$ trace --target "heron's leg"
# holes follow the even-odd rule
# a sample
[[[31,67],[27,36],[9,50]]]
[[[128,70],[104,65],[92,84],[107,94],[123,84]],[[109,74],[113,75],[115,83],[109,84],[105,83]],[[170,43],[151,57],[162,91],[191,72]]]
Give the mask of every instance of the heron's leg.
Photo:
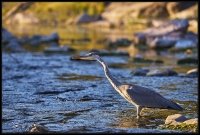
[[[137,118],[138,118],[142,115],[140,114],[143,107],[141,106],[137,106]]]

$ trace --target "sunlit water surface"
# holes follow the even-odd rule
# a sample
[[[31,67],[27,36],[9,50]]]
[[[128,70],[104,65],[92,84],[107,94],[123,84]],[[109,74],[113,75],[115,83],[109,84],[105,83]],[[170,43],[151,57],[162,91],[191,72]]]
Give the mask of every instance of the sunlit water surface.
[[[102,67],[97,62],[89,62],[71,61],[70,57],[75,54],[92,49],[107,49],[103,43],[97,43],[97,41],[111,36],[123,36],[131,38],[133,33],[119,30],[86,30],[78,27],[72,28],[47,28],[43,26],[22,28],[19,27],[15,29],[7,28],[19,37],[26,35],[43,34],[49,34],[57,31],[61,38],[60,43],[70,46],[78,50],[78,52],[66,54],[46,54],[42,52],[42,48],[35,48],[27,47],[27,52],[21,53],[13,53],[3,52],[2,57],[2,128],[3,132],[23,132],[34,123],[46,126],[50,131],[67,132],[132,132],[170,132],[172,131],[159,129],[159,125],[163,124],[167,116],[177,113],[183,114],[189,118],[197,117],[197,106],[198,92],[197,88],[198,82],[198,78],[180,77],[137,77],[132,75],[131,71],[138,67],[142,67],[161,68],[170,67],[174,69],[179,73],[183,73],[197,66],[190,65],[186,66],[179,66],[175,64],[178,57],[181,57],[186,54],[176,55],[171,55],[167,54],[158,56],[154,51],[152,55],[154,57],[163,59],[165,63],[160,65],[150,64],[135,64],[129,61],[129,58],[125,56],[105,56],[103,58],[110,68],[112,74],[121,82],[131,83],[154,89],[165,97],[178,103],[184,108],[183,112],[169,110],[151,109],[143,109],[143,117],[139,120],[136,119],[136,108],[124,99],[114,90],[105,77]],[[91,41],[83,42],[83,41],[72,43],[70,39],[83,39],[88,37]],[[141,53],[145,56],[144,52]]]

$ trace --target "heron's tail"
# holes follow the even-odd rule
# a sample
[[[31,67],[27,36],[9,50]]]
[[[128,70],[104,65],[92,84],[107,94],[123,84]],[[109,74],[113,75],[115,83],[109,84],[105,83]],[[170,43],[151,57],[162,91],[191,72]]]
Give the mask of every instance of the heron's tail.
[[[170,109],[176,110],[183,111],[183,108],[179,105],[176,103],[172,101],[171,102]]]

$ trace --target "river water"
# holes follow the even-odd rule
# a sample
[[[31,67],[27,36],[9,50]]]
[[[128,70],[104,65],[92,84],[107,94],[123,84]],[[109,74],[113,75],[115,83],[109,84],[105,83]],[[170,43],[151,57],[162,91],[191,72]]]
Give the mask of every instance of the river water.
[[[61,38],[60,43],[75,48],[77,51],[73,53],[61,54],[56,53],[52,54],[47,54],[43,52],[43,48],[37,47],[26,47],[27,52],[13,53],[3,51],[2,58],[2,129],[4,133],[9,132],[24,132],[34,123],[46,126],[51,131],[64,132],[78,132],[83,133],[106,132],[112,133],[119,132],[127,133],[162,132],[172,132],[172,130],[167,130],[159,129],[159,125],[163,124],[167,116],[177,113],[183,114],[189,118],[197,117],[198,83],[198,78],[184,77],[177,76],[171,77],[138,77],[131,74],[132,70],[138,67],[165,68],[170,67],[174,69],[180,74],[184,73],[188,70],[197,67],[197,65],[190,65],[182,66],[176,65],[176,61],[179,57],[183,57],[185,53],[175,54],[170,54],[158,55],[154,51],[152,57],[161,58],[165,63],[161,65],[149,64],[135,64],[129,61],[129,56],[106,56],[102,57],[110,68],[112,74],[121,82],[131,83],[154,89],[165,97],[179,103],[185,110],[181,112],[172,110],[148,109],[143,110],[144,117],[138,120],[136,118],[136,108],[120,96],[112,87],[105,77],[102,67],[97,62],[75,61],[71,61],[70,57],[76,54],[84,53],[91,49],[107,49],[103,43],[97,41],[107,37],[111,38],[119,36],[131,38],[133,33],[119,30],[94,30],[83,29],[78,27],[72,28],[47,28],[43,26],[35,26],[33,27],[20,27],[13,29],[8,27],[7,29],[19,37],[26,35],[43,34],[49,34],[56,31]],[[90,40],[86,42],[81,40],[73,44],[70,39],[84,39],[89,38]],[[138,51],[138,52],[144,55],[151,53]]]

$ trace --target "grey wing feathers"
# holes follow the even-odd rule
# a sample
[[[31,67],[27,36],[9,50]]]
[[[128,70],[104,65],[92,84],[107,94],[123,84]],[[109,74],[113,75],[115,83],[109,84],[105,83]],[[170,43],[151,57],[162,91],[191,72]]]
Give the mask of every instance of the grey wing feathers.
[[[128,86],[131,86],[127,88],[126,91],[129,96],[129,98],[138,105],[151,108],[151,107],[156,108],[164,108],[169,109],[182,110],[184,109],[177,104],[172,101],[165,98],[158,93],[150,89],[143,87],[135,85]]]

